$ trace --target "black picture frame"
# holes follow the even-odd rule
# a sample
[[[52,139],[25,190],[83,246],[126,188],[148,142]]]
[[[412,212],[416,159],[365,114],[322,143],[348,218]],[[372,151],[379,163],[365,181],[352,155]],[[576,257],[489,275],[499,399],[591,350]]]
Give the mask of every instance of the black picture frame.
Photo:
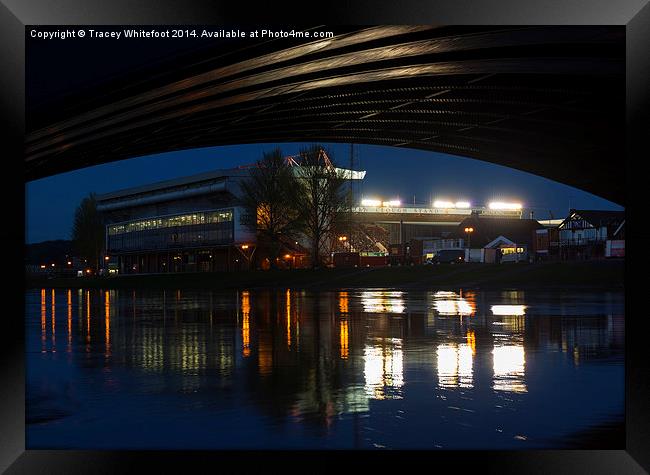
[[[263,8],[231,2],[195,1],[191,3],[166,0],[131,2],[124,0],[103,1],[99,0],[0,0],[0,115],[8,141],[3,144],[4,182],[2,188],[7,222],[0,229],[5,261],[4,272],[12,281],[5,296],[16,306],[2,315],[0,374],[0,469],[10,473],[116,473],[138,471],[182,471],[188,473],[202,465],[211,471],[222,470],[226,461],[245,471],[276,469],[341,469],[339,453],[294,453],[268,452],[252,454],[239,452],[109,452],[25,450],[25,421],[24,288],[18,276],[23,276],[22,250],[24,245],[24,181],[18,177],[23,163],[25,75],[25,25],[120,24],[282,24],[305,23],[307,11],[322,11],[308,23],[333,24],[531,24],[566,25],[591,24],[626,25],[627,57],[627,156],[625,162],[628,189],[643,189],[643,177],[632,172],[633,158],[647,156],[644,139],[650,129],[648,106],[650,99],[650,6],[647,0],[551,0],[544,2],[532,0],[448,0],[426,3],[415,0],[379,4],[373,1],[346,2],[341,5],[305,5],[303,9],[285,9],[271,1]],[[647,407],[650,396],[650,358],[640,313],[633,314],[634,304],[642,304],[643,280],[629,278],[644,267],[642,243],[641,216],[632,199],[627,199],[628,257],[626,261],[626,450],[561,450],[498,452],[473,452],[345,453],[347,462],[363,463],[360,467],[423,463],[431,467],[449,466],[501,473],[643,473],[650,471],[650,420]],[[618,166],[623,166],[620,157],[615,157]]]

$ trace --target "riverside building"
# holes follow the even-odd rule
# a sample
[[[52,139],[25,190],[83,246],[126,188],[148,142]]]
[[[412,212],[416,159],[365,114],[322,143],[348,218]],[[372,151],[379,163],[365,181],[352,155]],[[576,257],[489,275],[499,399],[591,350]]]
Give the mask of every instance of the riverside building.
[[[106,224],[106,252],[111,265],[121,274],[213,271],[247,269],[255,242],[255,233],[242,224],[243,209],[236,204],[240,180],[248,175],[247,170],[233,169],[215,171],[118,191],[98,196],[98,210],[103,214]]]

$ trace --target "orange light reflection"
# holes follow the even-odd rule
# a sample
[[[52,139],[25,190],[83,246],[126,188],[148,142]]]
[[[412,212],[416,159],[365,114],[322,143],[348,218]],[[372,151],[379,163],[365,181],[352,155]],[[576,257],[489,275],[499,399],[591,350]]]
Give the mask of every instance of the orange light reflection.
[[[71,352],[72,334],[72,296],[70,288],[67,293],[67,338],[68,346],[67,348],[68,352]]]
[[[55,291],[56,290],[52,289],[51,294],[51,302],[52,324],[52,351],[56,353],[56,338],[55,334],[56,328],[56,322],[55,317],[56,319],[55,302]]]
[[[249,321],[250,307],[249,291],[243,291],[242,294],[242,338],[243,348],[242,352],[244,357],[248,357],[250,354],[250,325]]]
[[[348,292],[340,292],[339,295],[339,309],[342,314],[347,314],[349,311],[349,309]]]
[[[105,338],[106,356],[110,356],[110,295],[109,291],[105,291]]]
[[[340,325],[340,355],[341,359],[347,359],[349,355],[349,329],[347,320],[341,320]]]
[[[476,355],[476,339],[474,330],[468,330],[466,335],[467,343],[470,347],[472,351],[472,355]]]
[[[42,334],[41,336],[42,348],[42,352],[46,352],[46,316],[47,312],[46,305],[46,290],[43,288],[41,291],[41,330]]]
[[[291,346],[291,294],[289,289],[287,289],[286,294],[286,316],[287,320],[286,322],[287,328],[287,345],[289,349]]]

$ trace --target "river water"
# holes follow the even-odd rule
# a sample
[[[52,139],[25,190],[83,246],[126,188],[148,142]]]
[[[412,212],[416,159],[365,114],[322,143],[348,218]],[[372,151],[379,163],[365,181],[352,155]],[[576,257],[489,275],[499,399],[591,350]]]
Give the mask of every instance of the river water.
[[[43,288],[26,292],[27,448],[130,449],[520,449],[562,447],[577,434],[611,423],[622,423],[624,414],[624,294],[620,292],[464,291],[460,290],[404,291],[385,289],[342,289],[338,291],[268,290],[211,291],[203,290],[95,290]]]

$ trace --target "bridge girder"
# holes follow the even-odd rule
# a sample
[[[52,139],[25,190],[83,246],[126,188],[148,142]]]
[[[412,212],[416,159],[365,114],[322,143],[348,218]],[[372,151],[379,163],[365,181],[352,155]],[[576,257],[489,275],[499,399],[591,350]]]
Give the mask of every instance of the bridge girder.
[[[292,47],[268,42],[262,51],[247,49],[215,59],[207,49],[203,63],[193,54],[193,64],[205,64],[204,69],[162,85],[146,87],[146,71],[137,73],[142,80],[136,88],[98,94],[94,101],[43,113],[43,108],[28,109],[28,130],[25,159],[28,180],[111,161],[170,151],[219,145],[271,142],[349,142],[421,149],[478,159],[530,172],[624,204],[624,168],[618,164],[625,151],[624,119],[625,109],[625,39],[623,27],[524,27],[482,28],[395,26],[353,29],[329,39],[306,42]],[[178,58],[175,64],[181,69],[188,65]]]

